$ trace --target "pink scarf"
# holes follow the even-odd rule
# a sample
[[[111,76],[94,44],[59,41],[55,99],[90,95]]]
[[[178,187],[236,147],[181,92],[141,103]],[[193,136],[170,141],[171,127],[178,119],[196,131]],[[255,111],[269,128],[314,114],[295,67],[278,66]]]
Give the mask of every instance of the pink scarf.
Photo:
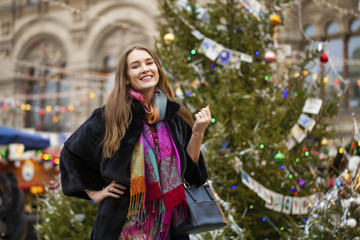
[[[132,239],[136,238],[145,239],[166,239],[172,218],[173,208],[178,206],[185,213],[185,194],[180,173],[180,158],[165,119],[167,98],[160,90],[156,90],[151,107],[148,107],[148,103],[145,97],[131,88],[129,93],[131,97],[138,100],[146,107],[147,121],[154,122],[154,132],[146,121],[144,123],[144,128],[140,138],[136,145],[131,159],[130,194],[130,204],[128,214],[129,221],[124,225],[120,239]],[[152,114],[155,110],[156,114]]]

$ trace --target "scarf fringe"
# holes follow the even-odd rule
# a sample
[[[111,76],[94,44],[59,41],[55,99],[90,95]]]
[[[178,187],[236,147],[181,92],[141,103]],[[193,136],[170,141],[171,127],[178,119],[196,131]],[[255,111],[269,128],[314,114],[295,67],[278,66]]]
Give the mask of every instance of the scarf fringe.
[[[127,216],[128,220],[131,216],[135,217],[135,219],[138,219],[138,217],[142,218],[142,216],[138,216],[140,212],[143,212],[144,208],[145,193],[143,192],[134,195],[130,197],[130,203],[128,212]]]
[[[146,239],[159,240],[166,240],[169,233],[170,225],[172,222],[174,226],[182,220],[186,218],[187,214],[187,205],[185,200],[170,210],[166,210],[164,206],[160,200],[154,200],[146,203],[145,208],[141,208],[142,204],[139,203],[142,201],[136,201],[141,199],[141,194],[137,194],[133,196],[131,203],[131,209],[134,214],[130,216],[135,223],[136,229],[143,229],[143,234],[147,236]],[[126,232],[125,235],[122,235],[123,239],[128,239],[128,235]],[[139,239],[144,239],[140,237]],[[130,234],[130,236],[134,236]]]

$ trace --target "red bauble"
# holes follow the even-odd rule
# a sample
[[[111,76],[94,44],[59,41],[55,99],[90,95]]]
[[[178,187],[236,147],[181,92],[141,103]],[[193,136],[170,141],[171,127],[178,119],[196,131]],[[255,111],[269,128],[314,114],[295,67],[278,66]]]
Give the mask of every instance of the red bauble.
[[[328,61],[328,57],[326,53],[322,53],[320,57],[320,62],[323,63],[327,63]]]
[[[264,58],[266,62],[270,63],[275,61],[276,59],[276,54],[272,51],[269,50],[265,52]]]
[[[330,177],[332,178],[327,179],[327,184],[329,188],[332,188],[334,186],[335,180],[338,178],[335,176]]]

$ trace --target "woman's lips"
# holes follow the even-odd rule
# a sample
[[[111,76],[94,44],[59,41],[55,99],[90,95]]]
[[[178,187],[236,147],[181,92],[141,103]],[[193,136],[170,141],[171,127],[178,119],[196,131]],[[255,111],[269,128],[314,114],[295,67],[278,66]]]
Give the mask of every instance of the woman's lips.
[[[151,80],[153,77],[152,75],[147,75],[145,76],[140,78],[140,80],[145,81]]]

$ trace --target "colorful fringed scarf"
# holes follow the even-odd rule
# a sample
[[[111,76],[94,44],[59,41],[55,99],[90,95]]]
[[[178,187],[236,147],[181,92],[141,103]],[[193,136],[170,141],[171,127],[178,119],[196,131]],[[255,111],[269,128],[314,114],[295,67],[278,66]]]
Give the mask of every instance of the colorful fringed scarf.
[[[130,89],[129,93],[131,97],[138,100],[144,105],[146,112],[146,120],[142,134],[135,148],[131,159],[130,194],[130,204],[128,212],[128,221],[123,228],[120,239],[166,239],[172,219],[173,207],[180,207],[185,213],[185,194],[180,173],[180,161],[178,153],[167,124],[164,120],[166,111],[167,98],[160,90],[156,90],[150,107],[147,101],[142,94]],[[149,124],[154,124],[153,132]]]

